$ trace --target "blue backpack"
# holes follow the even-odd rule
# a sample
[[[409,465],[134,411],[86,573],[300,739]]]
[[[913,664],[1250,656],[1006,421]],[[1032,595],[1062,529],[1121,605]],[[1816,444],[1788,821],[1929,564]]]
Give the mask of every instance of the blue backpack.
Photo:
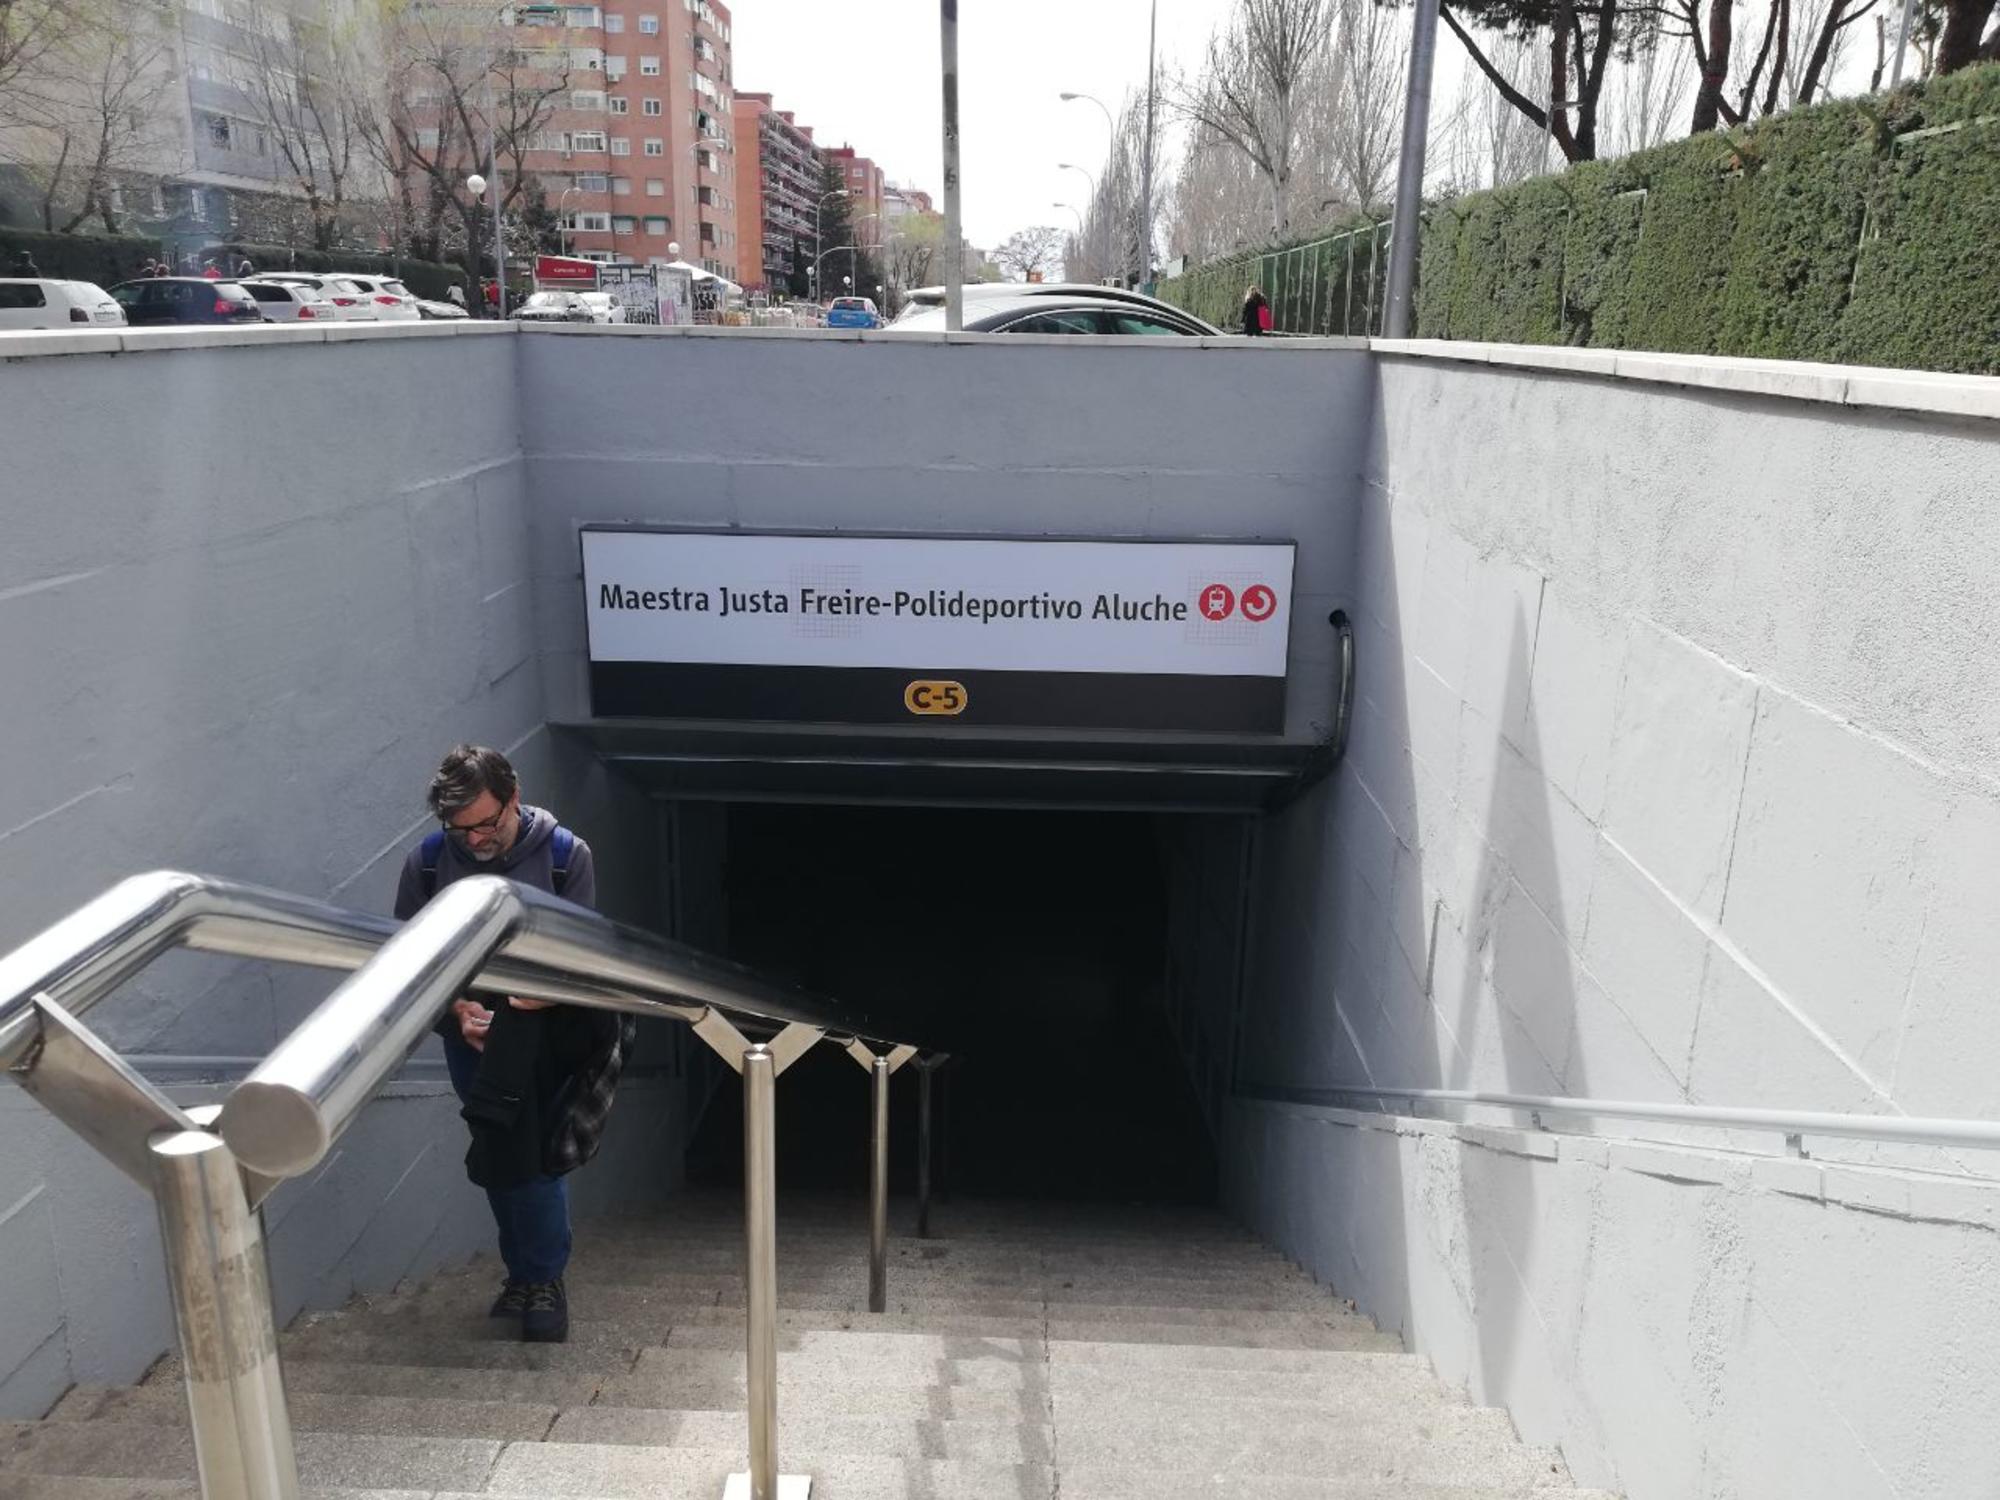
[[[559,823],[551,838],[552,864],[552,892],[559,897],[563,896],[575,843],[575,833]],[[423,893],[427,902],[436,893],[438,868],[446,836],[442,829],[436,829],[425,836],[420,847],[420,869]]]

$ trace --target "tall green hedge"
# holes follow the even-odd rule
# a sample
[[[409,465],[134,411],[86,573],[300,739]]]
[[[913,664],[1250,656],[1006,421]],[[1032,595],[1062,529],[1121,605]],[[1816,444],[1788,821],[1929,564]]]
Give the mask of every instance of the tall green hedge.
[[[2000,66],[1986,66],[1883,96],[1833,102],[1501,189],[1435,205],[1425,215],[1415,325],[1420,336],[1838,361],[2000,374]],[[1233,259],[1218,282],[1207,266],[1162,286],[1161,295],[1212,317],[1201,303],[1233,280],[1239,298],[1245,269],[1281,264],[1286,250]],[[1347,332],[1334,310],[1276,304],[1282,332]]]
[[[44,277],[89,281],[107,287],[138,275],[144,263],[165,253],[159,240],[138,237],[58,234],[0,225],[0,275],[9,275],[20,251],[27,250]]]

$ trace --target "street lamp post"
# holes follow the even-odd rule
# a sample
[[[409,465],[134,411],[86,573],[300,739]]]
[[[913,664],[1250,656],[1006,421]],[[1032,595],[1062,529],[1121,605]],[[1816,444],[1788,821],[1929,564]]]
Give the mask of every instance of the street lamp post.
[[[816,300],[818,295],[820,266],[826,255],[847,251],[850,255],[850,274],[856,269],[855,259],[857,247],[854,242],[845,245],[832,247],[822,250],[816,255],[810,272]],[[871,213],[853,221],[850,226],[851,232],[868,219],[881,217]],[[853,278],[852,274],[843,279],[847,285],[851,286]]]
[[[1075,171],[1085,176],[1091,188],[1090,202],[1093,212],[1103,213],[1104,225],[1100,238],[1102,242],[1102,254],[1099,263],[1099,280],[1112,272],[1111,236],[1110,232],[1112,215],[1107,204],[1100,203],[1096,177],[1083,167],[1068,163],[1058,163],[1059,169]],[[1079,230],[1079,244],[1084,239],[1085,231],[1080,223]]]
[[[496,264],[496,315],[503,320],[507,314],[507,291],[504,278],[505,266],[504,233],[501,221],[501,202],[496,159],[494,163],[494,175],[490,180],[475,172],[466,179],[466,186],[476,199],[490,190],[489,207],[494,223],[494,249]]]
[[[568,254],[567,236],[571,229],[565,218],[563,205],[570,194],[580,192],[580,187],[573,185],[561,191],[558,201],[558,221],[559,243],[565,256]]]
[[[1096,105],[1104,115],[1107,123],[1107,154],[1104,170],[1108,181],[1115,187],[1116,123],[1112,113],[1102,100],[1088,93],[1065,91],[1058,96],[1064,102],[1084,100]],[[1116,220],[1116,204],[1109,201],[1109,193],[1104,209],[1108,220]],[[1109,263],[1110,257],[1107,251],[1105,268],[1108,274],[1112,269]]]

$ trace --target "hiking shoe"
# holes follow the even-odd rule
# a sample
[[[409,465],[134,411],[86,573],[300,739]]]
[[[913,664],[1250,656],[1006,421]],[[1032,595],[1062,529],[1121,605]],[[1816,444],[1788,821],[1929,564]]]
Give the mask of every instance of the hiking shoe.
[[[525,1299],[522,1326],[523,1341],[556,1343],[565,1342],[568,1336],[569,1322],[565,1288],[561,1278],[552,1282],[531,1284],[523,1288]]]
[[[494,1318],[521,1317],[526,1309],[528,1288],[525,1284],[515,1282],[510,1279],[505,1282],[502,1289],[489,1309],[489,1316]]]

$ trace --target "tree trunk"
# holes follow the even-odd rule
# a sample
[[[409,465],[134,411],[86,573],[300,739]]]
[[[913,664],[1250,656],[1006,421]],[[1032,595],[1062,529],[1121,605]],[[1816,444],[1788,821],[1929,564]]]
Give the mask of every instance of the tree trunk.
[[[1804,74],[1797,104],[1802,107],[1811,103],[1814,92],[1820,87],[1846,7],[1846,0],[1833,0],[1817,37]]]
[[[1761,111],[1766,115],[1777,112],[1782,83],[1790,55],[1791,0],[1773,0],[1779,7],[1778,33],[1776,49],[1768,88]]]
[[[1707,47],[1701,83],[1691,121],[1691,132],[1698,134],[1716,129],[1721,111],[1722,97],[1730,66],[1732,44],[1733,0],[1711,0]]]
[[[1936,59],[1936,73],[1942,75],[1959,70],[1980,60],[1982,38],[1993,11],[1995,0],[1946,0],[1946,20]]]

